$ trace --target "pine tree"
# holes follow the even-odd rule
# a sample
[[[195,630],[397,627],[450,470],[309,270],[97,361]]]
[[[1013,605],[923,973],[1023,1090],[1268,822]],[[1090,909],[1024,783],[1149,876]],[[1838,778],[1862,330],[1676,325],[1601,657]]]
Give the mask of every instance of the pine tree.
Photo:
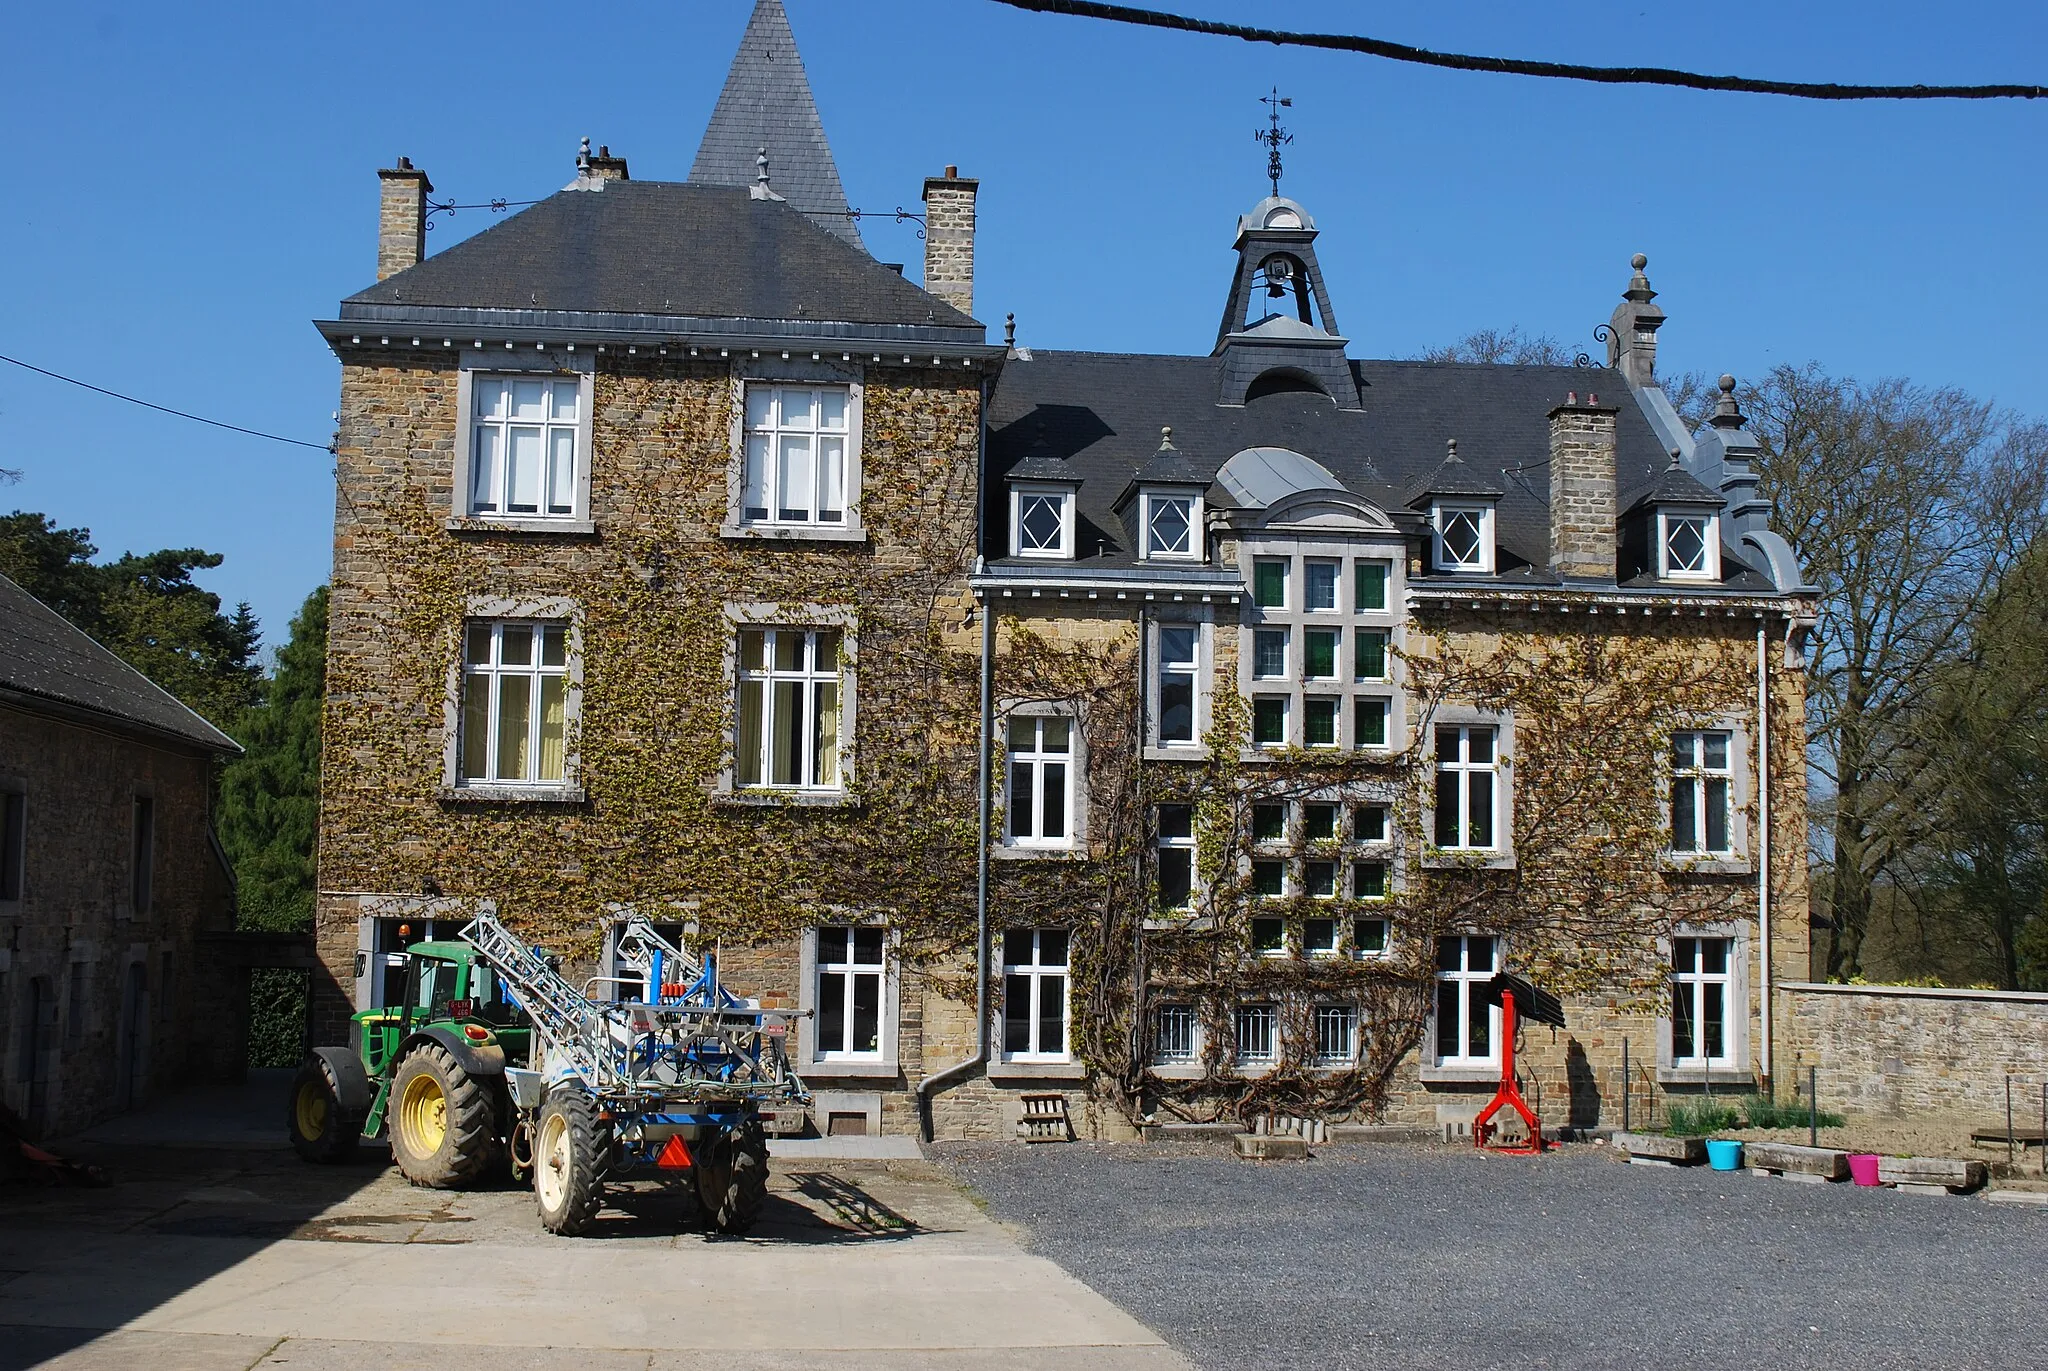
[[[232,733],[246,751],[223,770],[217,831],[238,878],[239,923],[245,928],[298,932],[310,926],[314,903],[322,708],[327,639],[328,591],[324,585],[310,595],[292,621],[289,638],[277,654],[276,671],[262,704],[244,711]]]

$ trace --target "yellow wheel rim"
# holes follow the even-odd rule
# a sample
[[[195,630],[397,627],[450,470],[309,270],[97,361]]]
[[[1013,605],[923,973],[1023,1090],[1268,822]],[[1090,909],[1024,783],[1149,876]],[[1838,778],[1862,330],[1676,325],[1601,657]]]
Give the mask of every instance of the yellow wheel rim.
[[[438,1152],[445,1138],[447,1129],[447,1101],[439,1083],[432,1075],[423,1073],[414,1077],[407,1083],[400,1101],[399,1119],[415,1154],[425,1157]]]
[[[295,1100],[296,1123],[301,1137],[311,1140],[321,1138],[327,1127],[329,1107],[326,1091],[317,1083],[309,1081],[301,1085]]]

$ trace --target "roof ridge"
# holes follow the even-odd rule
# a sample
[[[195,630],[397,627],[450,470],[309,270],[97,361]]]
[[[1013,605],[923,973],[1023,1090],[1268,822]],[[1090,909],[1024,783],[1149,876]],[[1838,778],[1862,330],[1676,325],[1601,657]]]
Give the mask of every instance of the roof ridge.
[[[824,130],[805,68],[781,0],[757,0],[692,164],[689,181],[725,186],[754,187],[762,173],[758,160],[765,150],[770,187],[837,237],[865,250]]]

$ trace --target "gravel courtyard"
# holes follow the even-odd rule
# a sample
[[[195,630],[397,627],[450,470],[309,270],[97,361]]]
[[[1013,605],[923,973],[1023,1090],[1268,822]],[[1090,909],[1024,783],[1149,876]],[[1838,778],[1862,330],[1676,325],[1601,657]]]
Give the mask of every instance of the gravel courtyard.
[[[1149,1325],[1203,1367],[1485,1368],[2038,1367],[2048,1363],[2048,1210],[1693,1170],[1628,1167],[1600,1146],[1572,1146],[1539,1159],[1484,1156],[1460,1148],[1391,1145],[1327,1146],[1309,1163],[1245,1164],[1215,1144],[1028,1147],[954,1144],[936,1152],[1024,1240]]]

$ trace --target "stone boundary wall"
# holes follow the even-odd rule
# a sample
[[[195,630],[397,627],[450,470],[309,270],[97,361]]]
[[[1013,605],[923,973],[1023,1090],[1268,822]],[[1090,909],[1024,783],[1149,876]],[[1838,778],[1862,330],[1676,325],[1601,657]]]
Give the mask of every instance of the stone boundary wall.
[[[2035,1121],[2042,1080],[2048,1079],[2048,994],[2019,992],[1787,982],[1778,987],[1784,996],[1782,1073],[1797,1075],[1802,1090],[1808,1065],[1818,1067],[1817,1089],[1823,1108],[1880,1115],[1962,1114],[1987,1123],[2004,1117],[2006,1076],[2013,1077],[2015,1110],[2025,1122]]]

